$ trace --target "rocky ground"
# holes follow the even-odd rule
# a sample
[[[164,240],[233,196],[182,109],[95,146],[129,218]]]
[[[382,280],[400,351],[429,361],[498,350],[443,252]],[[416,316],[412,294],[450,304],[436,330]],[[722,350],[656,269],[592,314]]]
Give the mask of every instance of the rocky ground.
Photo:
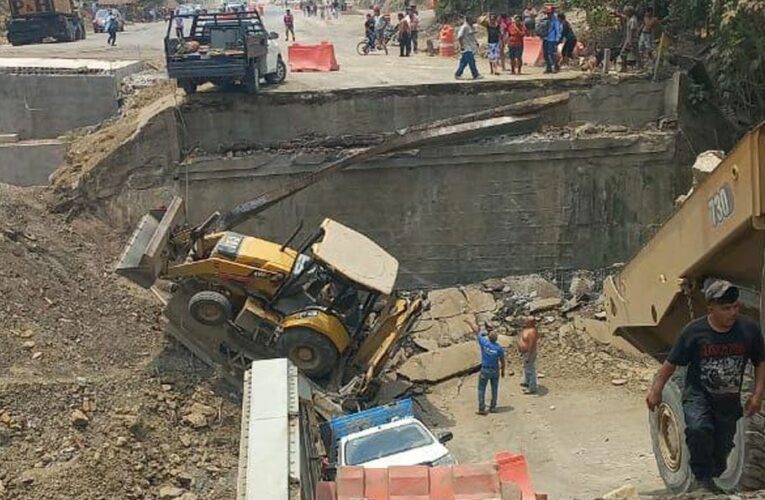
[[[163,337],[158,304],[149,293],[132,287],[111,272],[123,240],[99,221],[85,218],[68,221],[45,210],[42,191],[0,186],[0,313],[0,499],[82,499],[230,498],[234,496],[239,430],[239,400],[226,386],[216,385],[216,376],[184,349],[169,343]]]

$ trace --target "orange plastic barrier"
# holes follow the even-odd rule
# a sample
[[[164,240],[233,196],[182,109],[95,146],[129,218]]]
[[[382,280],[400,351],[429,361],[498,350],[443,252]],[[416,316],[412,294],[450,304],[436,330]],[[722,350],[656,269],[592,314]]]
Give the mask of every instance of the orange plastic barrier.
[[[339,71],[339,65],[335,57],[334,47],[332,43],[324,41],[319,44],[313,44],[311,45],[294,43],[288,46],[288,57],[291,71],[295,72],[310,71]]]
[[[544,58],[541,38],[534,36],[524,37],[524,43],[522,60],[524,65],[535,66],[539,66],[544,65]]]
[[[455,53],[454,42],[454,28],[450,25],[444,25],[441,30],[439,36],[439,55],[446,57],[453,57]]]
[[[520,454],[513,454],[506,451],[495,454],[495,460],[499,469],[499,475],[500,481],[508,481],[516,484],[521,489],[523,500],[535,500],[536,496],[531,481],[525,456]]]

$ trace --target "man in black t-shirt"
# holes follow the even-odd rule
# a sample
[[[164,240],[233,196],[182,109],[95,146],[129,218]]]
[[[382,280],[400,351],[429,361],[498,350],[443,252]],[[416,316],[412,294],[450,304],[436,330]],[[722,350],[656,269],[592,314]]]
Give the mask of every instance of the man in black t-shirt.
[[[651,412],[661,403],[663,387],[678,366],[687,366],[683,396],[683,405],[686,427],[686,441],[690,454],[689,465],[700,487],[714,490],[713,479],[725,471],[728,456],[733,447],[737,421],[743,414],[751,416],[761,411],[765,381],[765,347],[760,329],[755,322],[739,314],[738,289],[727,281],[712,279],[705,282],[704,293],[708,306],[708,314],[687,324],[660,370],[645,400]],[[740,394],[742,380],[747,361],[751,361],[755,368],[755,388],[742,411]]]

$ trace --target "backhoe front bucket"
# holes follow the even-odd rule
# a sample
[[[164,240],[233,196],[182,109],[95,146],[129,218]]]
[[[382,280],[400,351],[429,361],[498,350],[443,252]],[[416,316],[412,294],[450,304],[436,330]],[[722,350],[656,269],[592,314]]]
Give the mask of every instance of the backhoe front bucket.
[[[162,270],[166,267],[169,257],[166,250],[172,230],[185,218],[184,204],[182,198],[176,196],[166,208],[154,210],[144,215],[125,248],[115,270],[119,274],[127,278],[144,288],[148,289],[153,285]]]

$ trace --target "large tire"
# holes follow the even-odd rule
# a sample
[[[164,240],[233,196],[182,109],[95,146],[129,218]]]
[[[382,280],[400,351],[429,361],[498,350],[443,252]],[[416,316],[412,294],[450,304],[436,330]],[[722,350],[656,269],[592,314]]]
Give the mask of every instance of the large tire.
[[[286,78],[287,70],[286,65],[280,56],[277,61],[277,69],[275,73],[265,75],[266,81],[270,84],[279,84],[283,82]]]
[[[686,493],[695,482],[689,464],[689,453],[685,440],[685,424],[682,406],[682,395],[686,370],[679,367],[665,386],[662,397],[662,403],[656,411],[650,413],[649,417],[654,454],[660,474],[668,490],[674,494]],[[756,490],[765,488],[765,413],[761,412],[750,418],[744,417],[738,421],[736,434],[734,438],[734,449],[729,453],[727,470],[714,481],[718,487],[727,492],[746,490]],[[751,394],[753,387],[753,371],[750,365],[745,375],[742,396],[744,400]],[[678,439],[680,443],[672,443]]]
[[[662,402],[657,409],[649,413],[649,421],[653,451],[659,472],[668,490],[674,494],[681,494],[687,492],[693,485],[694,479],[689,466],[689,453],[685,439],[685,424],[682,403],[682,390],[686,370],[679,367],[673,376],[665,385],[662,396]]]
[[[210,326],[217,326],[223,324],[232,318],[232,307],[231,303],[226,296],[220,293],[212,291],[201,291],[193,295],[189,300],[188,307],[189,313],[197,322]]]
[[[337,364],[339,356],[338,350],[330,339],[322,333],[306,328],[297,327],[287,329],[281,334],[280,339],[283,353],[306,375],[313,378],[321,378],[330,374]]]

